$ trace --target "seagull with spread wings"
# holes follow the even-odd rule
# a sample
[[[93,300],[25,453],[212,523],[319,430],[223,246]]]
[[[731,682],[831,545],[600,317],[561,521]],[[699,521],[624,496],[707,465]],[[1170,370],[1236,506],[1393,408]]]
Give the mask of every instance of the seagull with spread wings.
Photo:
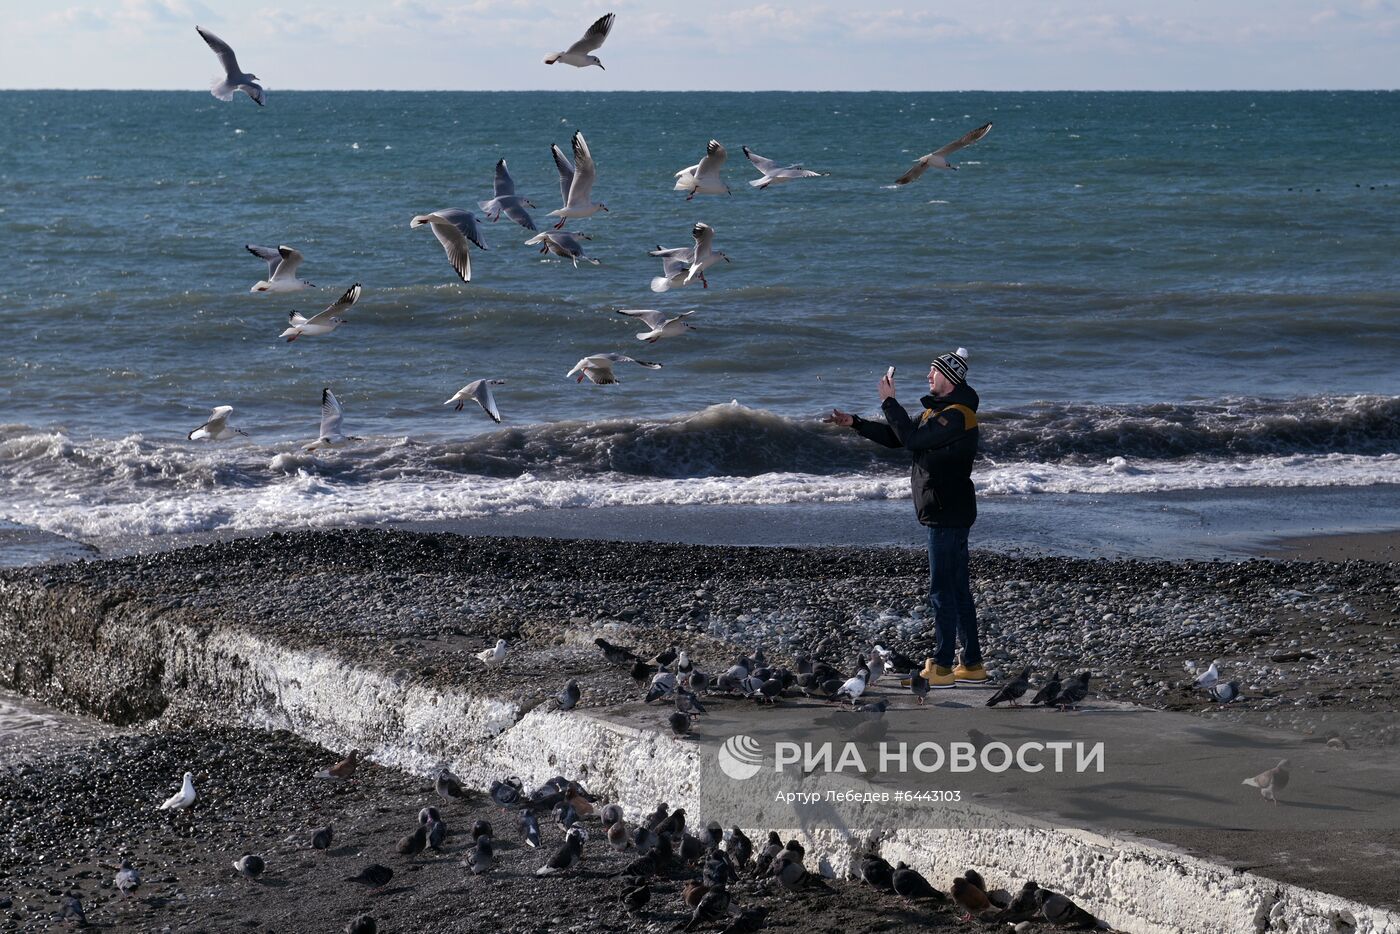
[[[600,48],[608,36],[614,23],[615,15],[610,13],[601,17],[591,25],[582,38],[573,43],[566,51],[553,53],[544,60],[546,64],[562,63],[582,68],[594,65],[606,71],[601,61],[596,55],[590,54]]]
[[[238,435],[246,436],[247,432],[232,426],[228,423],[229,417],[234,410],[233,406],[223,405],[214,408],[205,423],[188,434],[188,439],[194,441],[206,440],[217,441],[227,440]]]
[[[247,243],[244,248],[253,255],[268,263],[268,279],[257,282],[249,291],[256,292],[283,292],[296,291],[316,287],[313,283],[297,277],[296,272],[304,260],[304,256],[297,250],[287,245],[282,245],[274,249]]]
[[[564,204],[560,209],[550,212],[548,216],[560,218],[555,229],[562,229],[568,220],[590,217],[600,211],[608,212],[606,203],[591,201],[591,194],[596,178],[596,166],[587,143],[581,132],[576,130],[571,141],[574,159],[572,164],[557,144],[550,148],[559,173]]]
[[[595,385],[611,385],[619,382],[613,371],[614,364],[627,363],[635,363],[647,369],[660,369],[662,364],[638,360],[620,353],[613,352],[591,355],[583,358],[568,372],[567,377],[577,376],[576,381],[580,383],[586,378]]]
[[[665,313],[657,310],[639,309],[641,310],[617,310],[617,313],[634,318],[642,322],[649,330],[636,334],[637,339],[651,344],[665,337],[671,337],[683,334],[688,330],[698,330],[684,319],[694,313],[694,310],[683,312],[676,316],[668,318]]]
[[[993,124],[989,122],[965,134],[957,140],[921,157],[909,170],[896,180],[895,185],[906,185],[918,178],[931,167],[935,168],[956,170],[957,166],[948,162],[946,157],[979,141],[987,135]]]
[[[323,388],[321,408],[322,414],[318,439],[305,447],[308,452],[326,448],[335,448],[344,446],[350,442],[364,440],[357,437],[344,435],[341,429],[343,417],[343,409],[329,388]]]
[[[674,190],[690,192],[685,200],[690,200],[697,194],[729,194],[730,190],[719,174],[727,158],[727,151],[717,140],[712,139],[707,143],[706,154],[697,165],[687,167],[675,173],[676,180]]]
[[[488,249],[482,238],[475,215],[468,211],[454,208],[449,208],[414,217],[410,224],[411,229],[430,224],[433,233],[442,245],[451,264],[463,282],[471,282],[471,265],[469,243],[473,243],[484,251]]]
[[[468,401],[475,401],[494,422],[500,423],[502,419],[494,398],[491,386],[505,384],[505,379],[488,379],[484,378],[471,381],[443,404],[455,406],[455,411],[461,412]]]
[[[320,336],[330,333],[347,320],[341,314],[355,304],[361,293],[361,284],[355,283],[342,296],[324,310],[309,319],[294,310],[289,313],[289,326],[278,336],[286,338],[289,343],[303,336]]]
[[[536,207],[533,202],[516,194],[513,180],[508,171],[506,161],[502,159],[496,163],[494,182],[494,196],[491,200],[480,202],[479,206],[488,220],[496,222],[502,214],[527,230],[536,231],[537,227],[526,209]]]
[[[232,101],[236,92],[242,91],[260,106],[265,106],[266,90],[257,83],[257,75],[242,72],[233,49],[228,44],[213,33],[196,26],[196,31],[216,55],[224,69],[225,75],[214,78],[211,87],[211,94],[222,101]]]
[[[827,174],[805,169],[801,163],[783,166],[775,161],[756,154],[745,145],[742,149],[743,153],[762,174],[762,178],[749,181],[750,186],[760,189],[765,189],[770,186],[787,182],[800,178],[822,177]]]
[[[526,245],[540,245],[540,253],[548,252],[572,261],[574,268],[578,268],[578,263],[581,259],[594,265],[599,265],[599,261],[585,255],[580,239],[592,239],[588,234],[554,229],[541,232],[526,241]]]

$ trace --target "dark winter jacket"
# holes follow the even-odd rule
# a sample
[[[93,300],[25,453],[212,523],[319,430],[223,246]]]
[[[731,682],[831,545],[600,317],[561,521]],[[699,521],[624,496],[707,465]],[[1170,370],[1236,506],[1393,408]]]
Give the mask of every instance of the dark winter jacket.
[[[882,408],[887,424],[856,418],[852,427],[862,436],[888,447],[902,447],[911,452],[913,459],[911,478],[913,498],[919,520],[925,527],[970,528],[976,520],[976,504],[971,472],[979,441],[976,413],[980,398],[970,386],[960,385],[945,397],[923,396],[923,412],[914,420],[893,397],[884,401]]]

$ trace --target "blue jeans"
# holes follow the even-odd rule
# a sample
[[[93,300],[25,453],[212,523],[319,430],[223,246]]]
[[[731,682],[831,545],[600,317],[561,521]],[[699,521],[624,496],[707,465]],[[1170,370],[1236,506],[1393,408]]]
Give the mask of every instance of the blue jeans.
[[[968,560],[968,529],[928,527],[928,551],[930,575],[929,605],[934,617],[936,638],[934,658],[935,664],[949,668],[954,666],[956,641],[960,637],[963,645],[962,664],[969,667],[982,663],[978,640],[975,609],[969,583]]]

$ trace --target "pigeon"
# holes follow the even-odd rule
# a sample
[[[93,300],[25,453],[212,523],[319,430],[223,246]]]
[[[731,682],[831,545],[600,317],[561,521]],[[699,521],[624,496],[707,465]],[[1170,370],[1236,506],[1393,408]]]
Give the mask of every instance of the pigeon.
[[[314,777],[319,779],[334,780],[344,780],[353,777],[356,771],[360,754],[358,749],[352,749],[346,757],[328,768],[317,772]]]
[[[668,718],[668,723],[674,736],[678,737],[683,737],[687,735],[691,732],[693,716],[677,711],[670,714]]]
[[[572,164],[557,144],[551,147],[551,152],[560,175],[561,191],[564,202],[563,206],[547,215],[560,218],[555,229],[562,229],[567,220],[590,217],[601,211],[607,213],[606,203],[591,201],[591,194],[596,178],[596,166],[586,141],[581,131],[576,131],[570,141],[575,160]]]
[[[867,686],[866,676],[868,672],[863,669],[847,680],[827,699],[833,701],[844,695],[849,697],[853,707]]]
[[[640,657],[630,650],[613,644],[602,638],[597,638],[593,641],[603,652],[607,661],[612,664],[619,665],[627,665],[639,661]]]
[[[1277,805],[1276,793],[1287,786],[1290,775],[1288,770],[1289,760],[1284,758],[1274,767],[1258,775],[1243,780],[1242,784],[1260,789],[1261,797]]]
[[[755,934],[763,928],[769,912],[768,908],[760,906],[743,910],[722,930],[721,934]]]
[[[1098,925],[1097,919],[1064,895],[1044,889],[1037,889],[1034,893],[1034,898],[1040,909],[1041,917],[1060,927],[1074,927],[1082,929],[1095,929]]]
[[[181,789],[161,804],[158,809],[165,810],[186,810],[194,804],[196,799],[196,793],[193,783],[192,773],[186,771],[183,776]]]
[[[268,263],[268,279],[257,282],[249,291],[256,293],[297,291],[316,287],[313,283],[296,277],[295,272],[304,260],[304,256],[298,251],[290,246],[282,245],[275,249],[251,244],[245,244],[245,250]]]
[[[517,822],[517,828],[526,845],[532,848],[538,848],[540,844],[540,833],[538,821],[533,812],[527,808],[522,808],[519,812]]]
[[[571,261],[574,268],[578,267],[579,259],[594,265],[601,265],[597,259],[586,256],[580,240],[592,240],[588,234],[555,229],[540,232],[525,242],[526,245],[540,245],[539,253],[550,253]]]
[[[637,914],[649,903],[651,896],[651,891],[648,884],[642,879],[638,877],[632,877],[637,884],[624,886],[622,900],[625,911],[629,914]]]
[[[676,647],[673,645],[658,653],[649,661],[663,669],[668,668],[679,659],[679,653]]]
[[[1018,700],[1027,692],[1030,686],[1029,676],[1033,670],[1031,666],[1025,666],[1017,677],[1003,686],[987,700],[986,707],[992,707],[1003,702],[1010,702],[1012,706],[1019,706]]]
[[[747,864],[753,853],[754,849],[752,841],[747,837],[739,827],[735,826],[730,829],[727,847],[733,863],[737,868],[742,868]]]
[[[502,419],[491,387],[505,384],[505,379],[488,379],[484,378],[472,381],[458,391],[443,404],[446,405],[455,405],[455,411],[461,412],[468,401],[475,401],[492,420],[499,424]]]
[[[328,825],[315,830],[311,838],[311,845],[313,849],[320,851],[327,851],[333,841],[334,831],[332,825]]]
[[[494,198],[478,203],[484,217],[494,223],[503,214],[527,230],[534,231],[538,229],[526,208],[536,207],[533,203],[527,199],[516,195],[514,182],[508,171],[505,158],[496,162],[494,182]]]
[[[199,427],[187,435],[188,440],[197,441],[205,440],[218,441],[227,440],[237,435],[248,436],[247,432],[229,425],[228,418],[234,410],[232,406],[222,405],[212,409],[208,419]]]
[[[129,859],[122,859],[115,877],[114,885],[123,896],[131,896],[140,888],[142,881],[140,874],[132,865]]]
[[[1229,703],[1237,699],[1240,695],[1240,686],[1238,681],[1222,682],[1218,681],[1208,690],[1212,700],[1219,703]]]
[[[975,915],[990,908],[991,904],[984,891],[966,877],[961,877],[953,880],[952,887],[952,896],[955,902],[964,909],[966,913],[961,920],[970,920]]]
[[[613,369],[614,364],[627,363],[635,363],[647,369],[657,370],[661,368],[662,364],[635,359],[620,353],[612,352],[591,355],[580,359],[565,377],[573,377],[577,374],[576,382],[580,383],[586,378],[595,385],[611,385],[620,382],[615,375]]]
[[[743,153],[762,175],[759,179],[748,181],[750,186],[762,190],[770,186],[784,183],[801,178],[822,177],[825,173],[807,170],[800,164],[781,166],[775,161],[756,154],[745,145],[742,149]]]
[[[632,846],[627,827],[623,821],[619,820],[607,825],[606,836],[609,844],[616,852],[622,852]]]
[[[897,894],[908,899],[929,899],[944,901],[947,897],[944,893],[938,890],[921,874],[903,862],[898,862],[891,875],[891,889]]]
[[[773,861],[779,853],[783,852],[784,846],[776,831],[769,831],[765,844],[759,852],[755,860],[755,875],[761,877],[767,876]]]
[[[673,839],[681,836],[684,832],[686,824],[686,810],[678,807],[657,824],[654,830],[658,836],[670,834]]]
[[[232,863],[233,868],[245,877],[251,880],[257,880],[265,870],[265,861],[257,855],[245,853],[237,860]]]
[[[1087,671],[1082,671],[1063,686],[1054,703],[1062,710],[1070,709],[1075,707],[1084,700],[1088,693],[1088,684],[1091,674]]]
[[[602,824],[605,828],[610,827],[614,824],[623,822],[624,816],[622,809],[617,803],[609,803],[603,807],[599,813],[599,817]]]
[[[518,777],[512,776],[503,781],[493,780],[488,789],[488,794],[496,804],[505,809],[514,809],[520,807],[523,786]]]
[[[381,888],[389,883],[395,873],[388,867],[378,864],[370,864],[362,869],[357,875],[345,878],[344,881],[362,884],[374,888]]]
[[[685,881],[682,892],[682,900],[685,905],[692,909],[698,905],[708,891],[710,887],[699,880],[692,880]]]
[[[708,889],[695,905],[690,920],[679,929],[688,931],[703,926],[709,926],[728,917],[731,899],[726,887],[721,886]]]
[[[1030,702],[1031,705],[1054,706],[1061,688],[1061,681],[1059,672],[1055,671],[1044,685],[1039,689]]]
[[[397,852],[401,855],[411,858],[421,853],[427,845],[427,834],[428,828],[420,823],[413,831],[399,840],[396,845]]]
[[[569,711],[574,709],[580,700],[581,690],[576,679],[569,679],[563,688],[555,698],[555,709],[563,711]]]
[[[727,158],[727,151],[717,140],[711,139],[707,144],[705,156],[695,165],[689,166],[675,173],[676,182],[673,190],[690,192],[685,200],[691,200],[697,194],[730,194],[730,190],[719,174]]]
[[[196,25],[196,31],[218,58],[224,70],[224,76],[216,77],[211,85],[211,95],[224,102],[232,101],[236,92],[242,91],[260,106],[265,106],[266,93],[264,88],[257,83],[258,79],[256,75],[242,71],[232,48],[216,35]]]
[[[587,837],[582,828],[572,827],[567,832],[565,840],[556,851],[546,864],[537,869],[535,875],[540,876],[556,875],[566,872],[576,866],[581,856],[583,845]]]
[[[427,824],[427,843],[428,847],[435,851],[440,851],[443,843],[447,835],[448,829],[446,823],[440,820],[435,820]]]
[[[911,692],[916,698],[916,703],[921,706],[925,703],[930,687],[928,680],[916,671],[911,673],[909,679]]]
[[[635,334],[638,340],[649,343],[654,343],[663,338],[678,336],[689,330],[696,330],[695,326],[684,320],[695,312],[692,310],[683,312],[676,316],[668,318],[664,312],[653,310],[617,310],[618,314],[635,318],[643,322],[647,330]]]
[[[1042,891],[1035,881],[1027,881],[1005,909],[997,916],[998,920],[1010,923],[1033,920],[1041,916],[1041,900],[1038,894]]]
[[[576,786],[571,783],[564,793],[564,799],[567,804],[574,809],[580,819],[589,819],[596,816],[596,810],[592,802]]]
[[[59,910],[53,914],[51,920],[58,922],[65,922],[77,925],[79,927],[86,927],[87,921],[84,910],[79,899],[74,894],[67,894],[61,900]]]
[[[418,817],[419,823],[426,825],[441,819],[439,809],[433,806],[426,806],[421,808]]]
[[[655,831],[670,815],[669,807],[666,802],[660,802],[654,811],[644,819],[644,825],[647,829]]]
[[[807,871],[800,856],[775,859],[768,873],[777,879],[780,886],[788,891],[820,891],[834,894],[834,889],[820,877]]]
[[[918,159],[910,169],[896,180],[895,185],[906,185],[920,177],[930,167],[956,170],[957,166],[949,163],[946,157],[984,138],[990,131],[993,123],[989,122],[965,134],[966,135]]]
[[[580,69],[594,65],[606,71],[597,55],[589,54],[599,49],[609,35],[615,19],[615,14],[609,12],[593,23],[581,38],[572,44],[566,51],[553,53],[544,59],[544,63],[550,65],[557,63],[569,64]]]
[[[490,823],[483,819],[479,819],[474,822],[471,831],[471,839],[476,840],[483,836],[490,837],[494,836],[492,827]]]
[[[444,768],[439,770],[434,787],[435,793],[445,802],[455,798],[460,798],[464,796],[464,790],[459,778]]]
[[[506,639],[498,639],[494,647],[477,653],[476,658],[489,668],[501,667],[504,663],[508,652],[508,644]]]
[[[304,450],[309,452],[321,449],[342,447],[351,442],[363,441],[360,437],[342,435],[341,428],[343,417],[343,408],[329,388],[323,388],[321,407],[322,416],[317,440],[305,446]]]
[[[706,714],[706,709],[697,696],[684,688],[678,687],[675,693],[675,700],[677,711],[694,716]],[[777,684],[781,690],[780,682],[767,682]]]
[[[481,836],[476,839],[472,849],[468,851],[466,858],[467,863],[472,874],[478,875],[491,871],[494,854],[494,847],[490,836]]]
[[[1193,688],[1202,689],[1209,689],[1218,682],[1220,675],[1217,661],[1213,661],[1206,671],[1198,675],[1193,682]]]
[[[378,928],[376,919],[372,916],[368,914],[360,914],[351,919],[348,923],[345,929],[345,934],[378,934]]]
[[[355,304],[363,290],[357,282],[349,288],[341,297],[321,312],[308,319],[293,309],[288,315],[289,326],[278,336],[285,338],[289,344],[302,336],[319,336],[328,334],[347,321],[341,314]]]
[[[858,869],[861,881],[878,889],[893,892],[893,876],[894,870],[887,860],[876,854],[866,854],[861,860]]]
[[[482,250],[488,249],[482,237],[475,215],[465,210],[450,208],[412,217],[410,229],[431,224],[432,231],[443,247],[450,263],[463,282],[471,282],[471,265],[469,244],[474,244]]]
[[[664,670],[654,675],[647,693],[644,699],[644,703],[650,703],[663,697],[669,696],[676,690],[676,676]]]
[[[695,244],[689,266],[684,277],[683,284],[689,284],[697,278],[701,281],[703,289],[709,287],[704,271],[721,261],[730,262],[729,257],[724,252],[712,250],[714,231],[707,223],[697,223],[692,229],[692,234]]]

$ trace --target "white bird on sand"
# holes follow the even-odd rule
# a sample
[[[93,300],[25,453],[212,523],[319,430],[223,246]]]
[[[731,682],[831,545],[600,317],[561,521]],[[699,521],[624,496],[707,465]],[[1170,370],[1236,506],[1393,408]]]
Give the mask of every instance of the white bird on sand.
[[[749,181],[750,186],[760,189],[765,189],[770,186],[787,182],[800,178],[822,177],[827,174],[806,169],[800,164],[780,165],[775,161],[756,154],[745,145],[742,150],[751,163],[762,173],[762,178]]]
[[[581,68],[595,65],[606,70],[597,56],[590,54],[600,48],[608,36],[613,25],[615,15],[610,13],[601,17],[591,25],[584,35],[565,51],[551,54],[544,60],[545,64],[563,63]]]
[[[923,156],[905,173],[896,180],[895,185],[905,185],[917,179],[930,167],[956,170],[957,166],[949,163],[945,157],[977,142],[986,136],[993,125],[989,122],[969,132],[959,139]]]
[[[562,229],[567,220],[590,217],[600,211],[607,212],[606,203],[591,201],[591,194],[596,178],[596,165],[581,131],[575,131],[571,141],[574,158],[572,165],[558,145],[552,145],[551,150],[559,173],[564,204],[560,209],[550,212],[548,216],[559,217],[556,229]]]
[[[1193,688],[1204,689],[1209,689],[1219,680],[1220,674],[1217,666],[1219,661],[1213,660],[1209,668],[1204,672],[1198,675],[1193,683]]]
[[[494,196],[491,200],[480,202],[479,206],[488,220],[496,222],[503,213],[510,219],[527,230],[534,231],[538,229],[526,209],[537,207],[530,200],[516,195],[514,182],[508,171],[505,159],[501,159],[496,163],[494,182]]]
[[[320,336],[330,333],[348,320],[340,315],[356,303],[361,293],[361,285],[357,283],[346,290],[339,299],[322,311],[309,319],[294,310],[289,313],[289,325],[279,336],[291,342],[302,336]]]
[[[234,52],[228,44],[212,33],[197,26],[196,30],[206,43],[215,53],[224,69],[225,74],[214,79],[211,86],[211,94],[222,101],[231,101],[237,91],[242,91],[260,106],[265,105],[266,90],[258,84],[256,75],[242,72]]]
[[[352,441],[362,441],[362,438],[343,435],[341,431],[343,412],[341,405],[328,388],[323,388],[321,408],[322,414],[318,439],[305,447],[305,451],[315,451],[324,448],[334,448],[341,447]]]
[[[694,254],[694,248],[664,248],[658,245],[655,250],[648,251],[648,255],[660,257],[663,263],[663,274],[651,280],[650,287],[653,292],[663,293],[674,287],[683,286]]]
[[[476,657],[489,668],[499,667],[504,664],[508,651],[508,645],[506,639],[498,639],[494,647],[478,653]]]
[[[565,377],[577,376],[576,382],[580,383],[586,378],[595,385],[611,385],[619,382],[613,371],[613,365],[623,363],[635,363],[645,368],[656,370],[661,368],[662,364],[638,360],[620,353],[613,352],[591,355],[583,358],[567,373]]]
[[[697,330],[694,326],[683,320],[695,312],[692,310],[681,313],[675,317],[669,318],[663,312],[655,310],[618,310],[616,313],[638,319],[643,322],[649,330],[636,334],[637,339],[649,343],[654,343],[662,338],[681,335],[687,330]]]
[[[707,146],[706,155],[695,165],[687,167],[675,173],[676,180],[674,190],[689,192],[686,200],[690,200],[697,194],[729,194],[730,190],[719,175],[720,171],[727,158],[727,151],[717,140],[711,139]]]
[[[1277,804],[1276,792],[1281,790],[1287,786],[1290,774],[1287,768],[1289,760],[1284,758],[1275,767],[1253,777],[1244,779],[1241,784],[1258,788],[1262,797],[1271,802]]]
[[[317,287],[312,283],[296,277],[296,272],[305,257],[298,251],[290,246],[282,245],[275,249],[246,243],[245,248],[252,254],[268,263],[268,279],[257,282],[249,291],[256,292],[288,292]]]
[[[181,789],[161,804],[158,809],[165,810],[185,810],[192,806],[196,799],[196,792],[193,784],[192,773],[184,772]]]
[[[580,259],[595,265],[599,265],[599,261],[585,255],[579,239],[592,240],[588,234],[555,229],[541,232],[526,241],[526,245],[540,245],[540,253],[550,253],[572,261],[574,268],[577,268]]]
[[[488,249],[482,238],[475,216],[470,212],[453,207],[414,217],[410,224],[411,229],[429,224],[434,234],[443,246],[450,263],[464,282],[471,282],[471,269],[469,242],[484,250]]]
[[[698,278],[705,289],[709,286],[704,274],[705,270],[715,265],[720,261],[729,262],[727,255],[721,251],[714,251],[712,247],[714,231],[708,224],[698,223],[692,229],[695,245],[689,268],[683,281],[686,285]]]
[[[476,401],[494,422],[500,423],[502,419],[496,404],[491,386],[505,384],[505,379],[483,379],[471,381],[443,404],[448,405],[455,405],[455,410],[461,412],[468,401]]]
[[[228,418],[234,410],[233,406],[221,405],[212,409],[209,418],[198,428],[190,432],[187,436],[189,440],[196,441],[206,440],[217,441],[227,440],[237,435],[247,436],[247,432],[229,425]]]

